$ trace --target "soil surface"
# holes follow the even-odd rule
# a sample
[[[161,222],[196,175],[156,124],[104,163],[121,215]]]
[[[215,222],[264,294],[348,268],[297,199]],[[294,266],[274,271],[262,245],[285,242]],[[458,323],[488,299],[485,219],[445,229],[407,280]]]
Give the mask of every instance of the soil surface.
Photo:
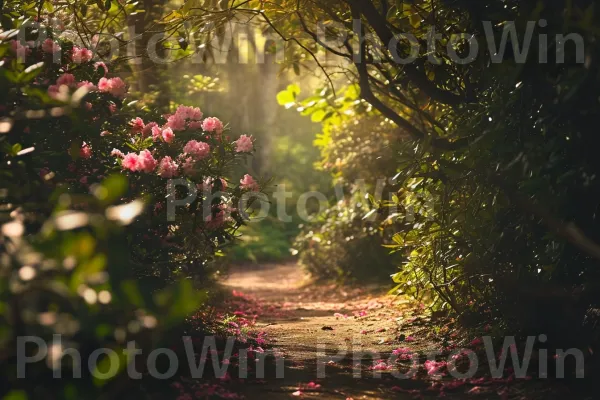
[[[436,371],[436,364],[424,364],[424,353],[440,349],[441,343],[431,338],[432,324],[419,310],[412,307],[405,298],[390,296],[373,287],[347,288],[312,282],[295,263],[282,265],[246,266],[234,269],[223,283],[226,288],[259,304],[263,312],[259,315],[255,328],[266,333],[267,340],[284,360],[283,377],[276,377],[275,362],[267,368],[265,377],[256,381],[249,380],[239,387],[240,394],[249,399],[311,398],[336,399],[388,399],[443,398],[476,399],[527,399],[578,398],[558,383],[527,378],[520,380],[483,378],[479,375],[471,379],[458,379],[449,375],[443,367]],[[419,371],[415,374],[407,373],[410,378],[398,374],[412,369]],[[400,360],[388,361],[395,349]]]

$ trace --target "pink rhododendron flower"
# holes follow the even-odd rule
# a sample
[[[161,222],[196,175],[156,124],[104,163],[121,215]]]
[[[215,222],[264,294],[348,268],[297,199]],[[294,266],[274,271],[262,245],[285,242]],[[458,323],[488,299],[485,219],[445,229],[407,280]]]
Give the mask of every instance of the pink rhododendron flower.
[[[103,92],[109,92],[111,88],[110,82],[109,79],[105,78],[101,78],[98,83],[98,89]]]
[[[61,49],[60,45],[52,40],[53,39],[47,38],[42,44],[42,50],[46,53],[51,54],[59,52]]]
[[[243,178],[240,181],[240,185],[242,189],[244,189],[252,191],[257,191],[259,190],[259,186],[258,184],[251,175],[247,174],[245,174]]]
[[[76,87],[79,88],[84,87],[89,91],[95,91],[98,89],[97,86],[92,83],[88,81],[82,81],[78,83],[77,82]]]
[[[94,64],[94,68],[96,71],[99,67],[103,68],[105,77],[108,73],[108,68],[104,62],[97,62]]]
[[[157,126],[153,126],[151,129],[152,137],[154,141],[159,141],[162,136],[162,130],[161,128]]]
[[[47,92],[50,97],[53,98],[57,98],[60,92],[60,87],[57,85],[50,85],[48,88]]]
[[[170,128],[174,131],[178,131],[185,130],[186,126],[186,121],[185,117],[180,114],[175,114],[168,117],[166,126]]]
[[[202,129],[207,132],[214,132],[221,133],[223,130],[223,124],[218,118],[212,117],[207,117],[202,123]]]
[[[140,152],[138,159],[138,170],[144,172],[149,173],[153,171],[156,167],[158,163],[149,150],[144,150]]]
[[[133,172],[137,171],[138,169],[138,155],[134,153],[129,153],[123,157],[122,165],[123,169],[127,169]]]
[[[176,114],[185,119],[198,120],[202,119],[203,114],[200,109],[200,108],[181,105],[176,109]]]
[[[171,143],[173,140],[175,136],[172,129],[171,128],[167,128],[162,131],[162,136],[163,140],[167,143]]]
[[[76,81],[75,76],[69,73],[65,73],[58,78],[55,85],[60,86],[65,85],[71,87],[76,85]]]
[[[124,158],[125,156],[121,151],[115,148],[110,152],[111,156],[115,156],[120,158]]]
[[[86,109],[86,110],[91,111],[93,107],[92,103],[88,102],[86,102],[85,101],[84,106]]]
[[[31,49],[30,48],[26,46],[21,44],[22,43],[18,40],[12,40],[11,43],[11,49],[14,54],[20,57],[24,57],[30,54],[31,53]]]
[[[141,118],[137,117],[135,119],[131,120],[129,124],[133,133],[142,133],[145,127],[145,123],[144,122]]]
[[[141,133],[142,133],[142,137],[146,138],[147,137],[151,136],[153,131],[153,128],[158,126],[157,123],[153,122],[149,122],[149,123],[145,125]]]
[[[210,147],[207,143],[201,142],[195,140],[191,140],[185,145],[183,149],[184,153],[190,155],[198,160],[205,158],[210,154]]]
[[[158,168],[158,173],[160,177],[167,178],[171,178],[177,176],[178,172],[178,165],[173,161],[171,157],[165,156],[160,162]]]
[[[243,135],[235,142],[236,146],[236,152],[251,152],[253,149],[253,145],[251,137],[250,137],[246,135]]]
[[[188,129],[195,130],[201,129],[202,127],[202,123],[201,121],[197,121],[193,120],[188,123]]]
[[[195,164],[196,164],[195,160],[191,157],[187,157],[184,162],[182,166],[184,171],[186,175],[191,175],[195,173]]]
[[[86,48],[82,48],[75,46],[73,46],[71,56],[72,61],[75,63],[84,63],[88,62],[92,59],[93,55],[92,51]]]
[[[83,144],[80,150],[80,156],[85,159],[87,159],[91,158],[92,154],[91,148],[89,146],[86,142],[83,142]]]
[[[120,98],[124,98],[127,92],[127,88],[125,83],[121,79],[117,77],[108,79],[103,77],[99,80],[98,85],[98,89],[102,92],[109,93],[115,97]]]

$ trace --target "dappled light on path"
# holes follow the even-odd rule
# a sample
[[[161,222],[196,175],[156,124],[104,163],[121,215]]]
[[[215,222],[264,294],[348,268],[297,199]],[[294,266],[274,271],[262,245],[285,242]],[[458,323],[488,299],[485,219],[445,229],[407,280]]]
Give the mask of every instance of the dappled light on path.
[[[553,398],[548,392],[531,385],[524,389],[521,383],[514,385],[514,375],[503,379],[480,377],[465,379],[455,379],[449,376],[446,361],[427,360],[424,356],[427,352],[443,348],[441,341],[436,339],[430,319],[423,315],[422,308],[413,306],[403,297],[390,296],[378,289],[348,287],[312,282],[296,264],[241,267],[233,271],[223,284],[235,297],[245,299],[257,313],[254,328],[263,334],[268,346],[275,348],[285,359],[284,377],[277,378],[274,371],[269,370],[263,379],[239,385],[238,391],[248,399],[272,399],[302,397],[357,399],[405,399],[439,397],[456,398],[516,399]],[[479,338],[464,346],[482,347]],[[407,373],[408,378],[399,378],[394,373]],[[408,373],[412,367],[416,373],[411,377]],[[523,395],[532,392],[537,396]]]

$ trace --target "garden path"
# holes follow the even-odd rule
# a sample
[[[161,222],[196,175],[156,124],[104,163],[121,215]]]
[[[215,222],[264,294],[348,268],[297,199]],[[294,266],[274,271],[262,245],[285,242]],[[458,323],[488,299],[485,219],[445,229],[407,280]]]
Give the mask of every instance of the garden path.
[[[284,378],[277,380],[273,365],[268,369],[264,380],[240,385],[239,391],[247,398],[264,400],[288,398],[359,399],[406,399],[443,397],[461,399],[503,399],[564,398],[563,388],[549,387],[548,382],[495,383],[490,380],[474,380],[463,383],[454,379],[431,377],[423,368],[413,379],[402,379],[392,376],[391,369],[385,362],[393,351],[398,348],[409,349],[413,352],[433,350],[441,346],[431,335],[431,323],[403,297],[390,296],[375,287],[351,288],[313,282],[296,264],[249,266],[234,269],[223,283],[225,287],[258,303],[263,311],[256,324],[256,329],[266,332],[269,344],[280,351],[285,360]],[[319,364],[325,370],[325,377],[320,379],[318,375]],[[404,368],[412,366],[409,360]]]

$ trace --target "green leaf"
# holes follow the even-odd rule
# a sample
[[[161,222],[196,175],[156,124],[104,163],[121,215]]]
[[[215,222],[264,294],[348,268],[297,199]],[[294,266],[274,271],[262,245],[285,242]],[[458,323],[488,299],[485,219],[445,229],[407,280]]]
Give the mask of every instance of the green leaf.
[[[121,283],[121,288],[124,294],[126,295],[128,302],[140,308],[144,307],[144,300],[139,290],[137,283],[134,281],[125,281]]]
[[[106,384],[111,380],[118,376],[119,374],[128,364],[127,356],[124,351],[117,349],[111,357],[107,354],[97,363],[93,373],[94,378],[93,379],[94,383],[98,388]],[[109,370],[114,375],[103,378],[98,377],[108,374]],[[117,366],[115,369],[115,362]]]
[[[279,105],[286,106],[295,102],[295,98],[292,93],[286,90],[282,91],[277,94],[277,100]]]
[[[413,13],[409,18],[410,23],[412,27],[416,29],[417,28],[421,25],[421,18],[419,14],[417,13]]]
[[[22,146],[20,143],[16,143],[12,145],[11,149],[11,153],[14,157],[15,156],[22,150]]]
[[[296,84],[290,84],[289,86],[288,84],[287,91],[289,92],[293,95],[294,99],[300,94],[300,87]]]
[[[378,211],[376,210],[378,209],[373,209],[371,210],[366,214],[365,215],[362,219],[363,220],[365,220],[369,218]]]
[[[28,397],[25,391],[11,391],[10,393],[3,397],[3,400],[26,400],[29,398]]]
[[[181,281],[174,285],[163,290],[156,294],[155,299],[157,304],[164,307],[169,307],[167,312],[168,318],[165,324],[170,325],[179,323],[191,313],[197,310],[200,305],[206,300],[206,293],[196,291],[193,287],[191,280],[187,279]]]
[[[53,5],[52,2],[48,1],[44,1],[44,3],[43,5],[45,10],[49,13],[53,13],[55,10]]]
[[[33,80],[41,71],[42,73],[42,69],[44,66],[44,62],[39,62],[37,63],[32,65],[26,68],[23,72],[19,77],[19,81],[24,83],[25,82],[29,82]]]
[[[311,121],[314,122],[321,122],[324,118],[326,114],[324,110],[320,109],[318,110],[316,110],[311,116]]]
[[[7,31],[13,29],[14,27],[13,20],[8,15],[4,14],[0,16],[0,20],[2,28]]]
[[[120,198],[125,194],[128,187],[128,179],[124,176],[120,174],[113,174],[106,178],[102,183],[102,189],[98,191],[97,197],[106,204],[111,204]]]

